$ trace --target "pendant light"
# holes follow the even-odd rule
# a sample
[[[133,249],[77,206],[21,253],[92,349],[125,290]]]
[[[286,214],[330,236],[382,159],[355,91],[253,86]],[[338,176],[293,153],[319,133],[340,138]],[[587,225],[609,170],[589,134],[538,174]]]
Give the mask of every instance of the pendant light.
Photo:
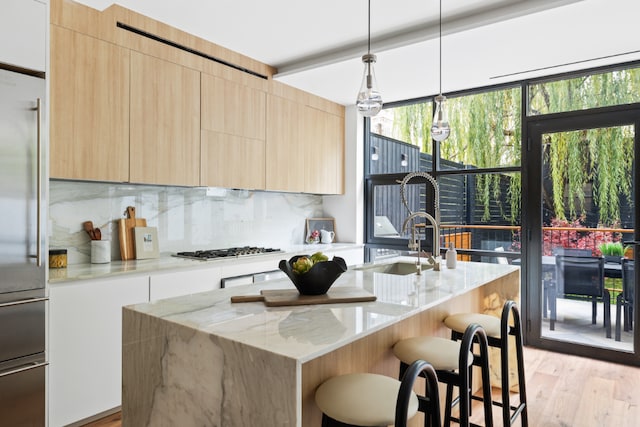
[[[446,97],[442,95],[442,0],[440,0],[439,23],[439,90],[439,95],[435,97],[436,106],[431,129],[431,135],[434,140],[439,141],[443,141],[447,139],[450,133],[450,129],[446,107]]]
[[[371,33],[370,29],[371,23],[370,13],[371,5],[371,0],[368,0],[368,47],[367,54],[362,56],[362,62],[365,64],[363,77],[359,93],[358,94],[356,104],[358,110],[364,117],[372,117],[379,113],[382,108],[383,103],[382,98],[378,90],[373,65],[376,61],[376,56],[370,52],[371,44]]]

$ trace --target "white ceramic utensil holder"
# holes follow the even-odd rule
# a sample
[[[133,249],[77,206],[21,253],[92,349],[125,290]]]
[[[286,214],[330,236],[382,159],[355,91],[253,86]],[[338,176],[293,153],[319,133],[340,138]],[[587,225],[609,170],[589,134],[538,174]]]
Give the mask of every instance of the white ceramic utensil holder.
[[[98,264],[102,264],[111,262],[111,246],[109,240],[91,240],[91,263]]]

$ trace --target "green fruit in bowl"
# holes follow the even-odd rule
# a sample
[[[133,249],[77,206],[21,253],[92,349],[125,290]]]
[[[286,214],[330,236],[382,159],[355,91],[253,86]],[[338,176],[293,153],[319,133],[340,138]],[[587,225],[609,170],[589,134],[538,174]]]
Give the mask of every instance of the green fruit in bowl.
[[[310,257],[314,264],[318,262],[321,262],[328,261],[328,256],[325,255],[321,252],[317,252],[313,254]]]
[[[310,258],[306,257],[300,257],[294,262],[292,266],[293,270],[296,274],[303,274],[307,272],[312,267],[314,263]]]

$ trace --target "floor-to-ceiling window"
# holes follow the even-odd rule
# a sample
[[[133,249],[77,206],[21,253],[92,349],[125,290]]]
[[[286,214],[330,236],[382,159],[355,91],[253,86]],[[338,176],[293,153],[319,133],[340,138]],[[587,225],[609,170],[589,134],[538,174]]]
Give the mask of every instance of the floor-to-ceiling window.
[[[461,260],[521,264],[523,273],[522,309],[527,321],[527,342],[544,347],[629,363],[637,363],[633,324],[637,315],[634,298],[637,280],[632,261],[620,261],[633,256],[638,227],[635,159],[637,155],[635,111],[640,100],[640,72],[634,64],[519,82],[515,85],[489,88],[447,95],[451,136],[439,144],[429,137],[433,108],[432,97],[388,105],[379,116],[367,121],[365,164],[366,247],[368,260],[408,251],[409,232],[402,227],[409,211],[421,210],[433,214],[435,205],[432,185],[425,179],[411,180],[406,197],[409,210],[401,201],[399,183],[410,172],[427,172],[437,180],[442,224],[438,243],[434,247],[428,227],[421,236],[422,248],[444,251],[449,242],[454,242]],[[570,255],[575,248],[595,258],[607,255],[601,294],[595,296],[566,292],[572,270],[555,262],[564,262],[562,251]],[[619,262],[614,273],[611,263],[615,257]],[[590,332],[581,337],[578,325]],[[622,279],[623,263],[627,282]]]
[[[421,237],[424,242],[421,246],[432,252],[443,251],[451,241],[457,248],[459,259],[492,262],[507,262],[520,256],[520,177],[522,88],[518,85],[449,96],[447,103],[451,132],[449,138],[439,143],[430,138],[433,106],[431,98],[387,107],[379,116],[372,119],[366,156],[367,238],[367,255],[372,259],[407,249],[409,230],[403,230],[403,224],[410,211],[402,204],[398,182],[409,172],[428,172],[438,182],[441,226],[439,243],[434,248],[432,234],[427,227]],[[433,215],[435,207],[433,187],[428,180],[419,177],[409,182],[407,196],[411,211],[421,210]]]

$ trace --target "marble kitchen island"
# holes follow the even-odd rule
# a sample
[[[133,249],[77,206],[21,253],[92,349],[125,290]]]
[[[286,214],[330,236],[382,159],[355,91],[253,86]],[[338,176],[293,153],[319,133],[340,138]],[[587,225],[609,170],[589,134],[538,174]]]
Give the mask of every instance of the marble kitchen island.
[[[374,302],[283,307],[266,307],[262,302],[230,303],[230,296],[256,294],[263,289],[293,289],[293,285],[288,279],[218,290],[123,308],[123,426],[319,426],[321,415],[312,398],[316,387],[328,377],[349,372],[376,372],[396,377],[399,363],[391,353],[391,346],[400,339],[421,334],[450,336],[442,321],[449,313],[471,310],[499,315],[503,302],[508,299],[519,300],[520,269],[511,265],[459,262],[456,270],[426,271],[420,276],[384,274],[365,269],[352,269],[343,274],[333,286],[360,287],[377,296]],[[416,258],[403,258],[411,263]]]

